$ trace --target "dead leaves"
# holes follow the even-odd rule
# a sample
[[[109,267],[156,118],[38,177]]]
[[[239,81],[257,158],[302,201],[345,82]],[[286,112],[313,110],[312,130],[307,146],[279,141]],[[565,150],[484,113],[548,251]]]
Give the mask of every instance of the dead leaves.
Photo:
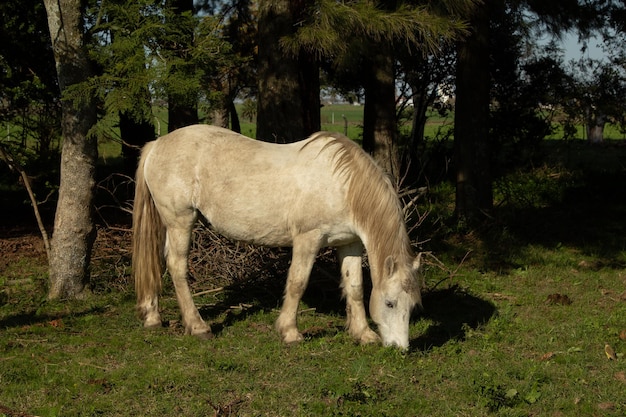
[[[0,405],[0,415],[5,415],[9,417],[38,417],[33,415],[18,411],[10,409],[10,408]]]
[[[621,371],[614,374],[614,379],[624,384],[626,384],[626,373],[625,371]]]
[[[556,293],[548,295],[547,299],[547,303],[551,305],[570,305],[573,303],[572,302],[568,295]]]
[[[609,344],[605,344],[604,350],[608,360],[617,360],[617,356],[614,350]]]

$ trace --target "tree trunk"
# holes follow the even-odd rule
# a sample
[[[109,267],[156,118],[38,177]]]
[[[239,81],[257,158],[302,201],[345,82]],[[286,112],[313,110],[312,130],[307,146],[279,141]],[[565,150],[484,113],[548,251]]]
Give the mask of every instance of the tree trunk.
[[[603,114],[598,114],[588,118],[587,123],[587,134],[588,142],[592,144],[597,144],[602,143],[604,138],[603,135],[604,129],[606,122],[606,118]]]
[[[454,156],[456,164],[456,217],[459,222],[471,224],[483,218],[493,209],[493,196],[490,163],[489,126],[490,85],[489,62],[489,5],[487,1],[484,5],[477,7],[471,20],[471,34],[458,48],[454,138]]]
[[[241,133],[241,126],[239,118],[234,102],[231,100],[229,104],[229,112],[231,120],[231,125],[230,127],[234,132]]]
[[[211,119],[211,125],[217,126],[225,128],[229,128],[229,113],[227,107],[222,106],[215,109],[210,113],[212,114]]]
[[[126,175],[133,177],[136,169],[141,147],[147,142],[155,139],[155,128],[152,122],[148,120],[137,120],[131,115],[122,111],[119,116],[119,125],[122,142],[123,170]]]
[[[397,135],[395,105],[395,81],[393,65],[393,56],[389,47],[372,47],[372,54],[366,76],[365,89],[364,121],[363,132],[363,147],[389,175],[398,179],[399,157],[397,146]]]
[[[261,0],[259,4],[258,81],[257,122],[257,138],[265,141],[282,143],[297,141],[320,129],[319,70],[318,64],[304,53],[297,57],[285,54],[280,46],[280,38],[293,33],[297,16],[304,12],[303,2],[295,2],[288,0]]]
[[[168,131],[171,132],[182,127],[199,123],[198,110],[198,97],[197,92],[187,91],[177,91],[174,87],[167,92],[168,96]],[[193,29],[190,29],[186,34],[179,39],[175,46],[173,52],[183,58],[186,53],[186,49],[190,49],[193,42]],[[180,14],[193,11],[193,0],[168,0],[167,4],[174,9]],[[169,67],[169,72],[179,77],[188,74],[192,78],[194,69],[190,65],[186,65],[180,68],[173,66]]]
[[[61,158],[59,195],[54,224],[54,232],[51,242],[49,298],[78,298],[84,294],[89,278],[89,266],[92,248],[95,238],[95,229],[92,214],[95,168],[97,157],[97,142],[95,137],[86,135],[96,120],[95,107],[91,101],[74,103],[63,101],[62,125],[63,139]],[[44,0],[55,59],[58,79],[61,92],[71,85],[87,80],[91,73],[90,64],[83,46],[83,19],[80,0]]]

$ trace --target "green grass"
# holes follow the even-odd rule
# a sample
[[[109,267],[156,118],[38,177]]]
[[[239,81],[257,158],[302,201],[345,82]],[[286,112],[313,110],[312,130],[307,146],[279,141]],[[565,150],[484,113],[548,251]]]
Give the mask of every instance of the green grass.
[[[454,193],[445,183],[432,191],[422,207],[432,211],[420,237],[433,239],[423,244],[446,265],[447,271],[429,263],[425,271],[424,312],[416,315],[410,327],[411,347],[407,354],[380,346],[356,346],[343,330],[344,318],[336,284],[317,269],[302,306],[300,321],[306,340],[298,345],[284,346],[273,329],[282,292],[283,275],[246,279],[220,293],[196,298],[202,313],[215,330],[216,338],[206,341],[184,336],[171,284],[166,285],[161,307],[169,326],[156,331],[144,331],[134,313],[133,291],[128,281],[128,254],[109,244],[107,254],[121,252],[117,257],[101,256],[94,261],[95,293],[86,301],[46,302],[46,261],[40,256],[10,257],[0,267],[0,415],[66,416],[70,415],[299,416],[623,416],[626,412],[626,341],[619,337],[626,328],[626,203],[624,163],[626,156],[622,148],[594,148],[594,160],[583,158],[582,147],[556,153],[552,148],[550,164],[502,178],[497,185],[498,221],[467,234],[440,229]],[[618,361],[609,361],[603,352],[606,342],[618,353]],[[204,278],[195,284],[210,287],[211,279]],[[609,173],[602,161],[613,161]]]
[[[431,212],[418,234],[424,250],[432,251],[447,269],[429,263],[425,270],[424,312],[415,315],[410,328],[411,347],[407,354],[378,346],[358,346],[345,334],[343,309],[336,283],[327,278],[337,272],[326,264],[318,266],[301,307],[300,326],[307,340],[295,346],[282,345],[273,327],[282,293],[284,273],[273,273],[275,258],[268,256],[263,280],[250,271],[250,276],[216,294],[195,299],[217,336],[207,342],[184,336],[171,283],[166,284],[161,304],[167,328],[145,332],[135,314],[127,248],[101,229],[92,268],[94,292],[86,301],[47,302],[47,266],[40,247],[15,252],[7,243],[0,267],[0,416],[36,415],[41,416],[230,416],[623,416],[626,412],[626,341],[619,337],[626,327],[626,148],[616,141],[594,148],[581,141],[545,141],[546,157],[529,170],[513,172],[495,181],[496,211],[492,223],[463,234],[449,225],[455,190],[448,182],[434,186],[420,204],[420,210]],[[195,290],[210,288],[214,283],[210,277],[196,277]],[[618,352],[618,361],[609,361],[603,352],[606,342]],[[115,158],[114,147],[105,154]],[[357,130],[358,117],[350,116]]]
[[[235,309],[206,317],[221,332],[209,342],[183,336],[178,324],[158,331],[144,331],[134,316],[132,296],[126,291],[95,295],[85,302],[43,303],[43,284],[11,294],[0,309],[0,406],[18,412],[47,416],[76,415],[199,415],[283,416],[380,415],[395,416],[506,415],[622,415],[626,409],[623,357],[615,363],[604,358],[604,342],[609,342],[622,354],[626,345],[617,335],[625,326],[624,276],[622,269],[609,266],[582,266],[581,261],[594,265],[594,259],[569,248],[551,249],[530,245],[520,259],[525,265],[504,274],[462,267],[455,278],[442,287],[425,293],[426,312],[411,324],[412,350],[406,354],[376,346],[357,346],[342,332],[343,318],[335,313],[306,313],[299,322],[308,339],[297,346],[282,346],[272,327],[277,312],[262,305],[249,314]],[[163,306],[170,321],[178,317],[172,293],[166,293]],[[554,305],[546,302],[552,293],[568,294],[572,305]],[[442,276],[430,273],[429,283]],[[211,303],[217,300],[205,299],[199,303]]]

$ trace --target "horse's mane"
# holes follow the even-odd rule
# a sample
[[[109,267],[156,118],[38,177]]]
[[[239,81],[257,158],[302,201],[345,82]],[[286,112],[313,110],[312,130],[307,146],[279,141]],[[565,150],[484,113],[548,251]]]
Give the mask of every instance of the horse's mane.
[[[392,254],[398,257],[406,257],[395,261],[404,261],[413,257],[412,251],[405,226],[403,212],[394,186],[390,178],[359,145],[348,138],[338,133],[328,132],[320,132],[310,136],[311,140],[327,137],[334,139],[322,148],[321,152],[330,151],[334,152],[335,173],[344,178],[348,185],[348,193],[347,198],[356,223],[367,235],[367,249],[370,256],[370,262],[374,261],[371,256],[375,254],[376,265],[371,266],[381,273],[386,256]]]

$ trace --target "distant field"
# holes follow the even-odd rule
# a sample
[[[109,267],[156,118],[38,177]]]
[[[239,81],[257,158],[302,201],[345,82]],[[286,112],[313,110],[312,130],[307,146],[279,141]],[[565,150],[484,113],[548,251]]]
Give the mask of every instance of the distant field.
[[[342,133],[354,140],[359,140],[362,138],[363,116],[363,105],[339,104],[323,105],[320,111],[321,125],[322,130]],[[436,136],[441,128],[448,129],[452,126],[452,117],[442,118],[436,112],[432,112],[427,122],[425,132],[426,137],[432,138]],[[243,134],[250,137],[256,137],[256,124],[242,119],[241,124]],[[402,127],[403,133],[409,133],[411,126],[407,125]]]
[[[356,106],[348,104],[334,104],[321,107],[321,129],[345,134],[353,140],[362,140],[363,106]],[[425,131],[426,140],[439,137],[453,127],[454,114],[450,114],[444,118],[434,111],[429,114],[426,124]],[[100,158],[105,161],[116,157],[120,154],[121,146],[118,141],[102,141],[100,145]],[[256,138],[256,121],[245,120],[241,115],[241,108],[239,105],[238,110],[240,116],[241,130],[242,134],[252,138]],[[607,124],[605,131],[605,140],[621,140],[626,139],[626,133],[621,132],[618,126]],[[166,112],[157,109],[154,116],[157,121],[157,131],[163,134],[167,132]],[[557,126],[556,131],[544,139],[563,139],[563,129]],[[583,126],[578,126],[576,139],[586,139],[585,131]],[[410,134],[411,124],[407,123],[401,127],[402,134]]]

